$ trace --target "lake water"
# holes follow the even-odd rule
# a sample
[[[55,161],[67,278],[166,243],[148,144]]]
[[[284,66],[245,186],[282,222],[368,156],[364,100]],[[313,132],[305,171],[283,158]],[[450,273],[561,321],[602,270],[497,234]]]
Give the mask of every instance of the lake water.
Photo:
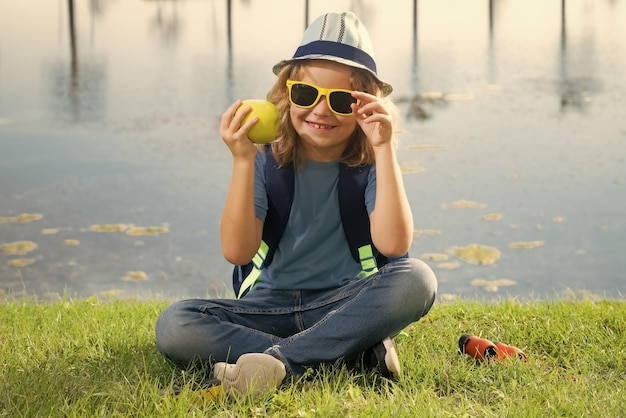
[[[626,288],[626,119],[626,3],[618,0],[547,1],[543,0],[297,1],[280,0],[202,1],[95,0],[70,2],[66,0],[0,0],[0,246],[0,294],[7,296],[36,295],[43,300],[58,295],[116,297],[180,297],[230,294],[230,266],[222,259],[218,239],[218,224],[231,168],[230,154],[217,134],[220,115],[236,98],[263,98],[275,79],[270,69],[276,61],[292,56],[306,23],[326,11],[354,9],[371,32],[381,76],[395,86],[393,97],[401,112],[402,134],[399,156],[417,229],[411,255],[425,259],[438,274],[442,298],[558,297],[567,294],[622,298]],[[472,248],[482,250],[477,259],[466,255]]]

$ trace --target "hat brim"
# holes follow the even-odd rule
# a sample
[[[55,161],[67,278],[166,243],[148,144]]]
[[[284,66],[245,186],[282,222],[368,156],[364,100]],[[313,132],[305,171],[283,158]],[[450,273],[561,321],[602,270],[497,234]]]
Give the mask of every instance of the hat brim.
[[[278,75],[282,68],[291,63],[304,60],[325,60],[332,61],[352,67],[365,70],[374,76],[378,83],[381,90],[381,94],[385,97],[392,93],[393,88],[390,84],[379,79],[379,77],[370,69],[365,66],[353,61],[334,56],[319,54],[314,54],[286,60],[283,60],[274,65],[272,70],[275,75]]]

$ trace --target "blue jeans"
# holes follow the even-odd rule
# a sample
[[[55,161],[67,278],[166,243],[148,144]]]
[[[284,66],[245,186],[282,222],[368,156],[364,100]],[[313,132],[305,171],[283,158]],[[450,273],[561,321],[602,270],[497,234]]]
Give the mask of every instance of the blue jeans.
[[[178,365],[185,366],[216,361],[234,363],[242,354],[256,352],[269,354],[284,362],[288,375],[299,375],[309,367],[335,362],[339,359],[352,359],[387,337],[395,335],[411,323],[426,315],[434,303],[437,287],[437,281],[431,269],[420,260],[403,258],[389,263],[367,278],[351,282],[343,287],[327,290],[283,290],[253,289],[243,299],[183,300],[172,304],[161,313],[156,324],[156,341],[158,350],[167,358]]]

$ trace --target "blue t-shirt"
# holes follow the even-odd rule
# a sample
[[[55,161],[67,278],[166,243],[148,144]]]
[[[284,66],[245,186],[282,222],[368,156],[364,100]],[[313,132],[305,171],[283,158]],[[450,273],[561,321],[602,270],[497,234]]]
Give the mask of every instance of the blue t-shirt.
[[[307,161],[304,167],[296,171],[294,199],[287,225],[269,267],[263,269],[254,288],[314,290],[339,287],[355,279],[361,271],[361,266],[352,256],[343,229],[339,210],[338,191],[339,163]],[[255,164],[255,212],[258,219],[265,220],[268,208],[268,203],[265,185],[265,153],[257,152]],[[365,193],[365,200],[368,214],[374,209],[376,186],[376,175],[374,165],[369,173],[368,182]]]

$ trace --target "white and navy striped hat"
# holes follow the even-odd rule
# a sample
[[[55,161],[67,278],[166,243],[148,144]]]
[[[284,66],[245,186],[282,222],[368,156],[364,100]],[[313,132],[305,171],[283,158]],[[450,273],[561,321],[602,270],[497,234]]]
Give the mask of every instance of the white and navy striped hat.
[[[319,17],[308,27],[304,33],[302,41],[291,59],[281,61],[273,67],[273,73],[278,74],[283,67],[289,63],[297,60],[314,59],[330,60],[353,67],[367,70],[375,76],[379,83],[384,97],[392,93],[392,86],[378,77],[373,47],[367,30],[352,11],[342,13],[328,13]]]

